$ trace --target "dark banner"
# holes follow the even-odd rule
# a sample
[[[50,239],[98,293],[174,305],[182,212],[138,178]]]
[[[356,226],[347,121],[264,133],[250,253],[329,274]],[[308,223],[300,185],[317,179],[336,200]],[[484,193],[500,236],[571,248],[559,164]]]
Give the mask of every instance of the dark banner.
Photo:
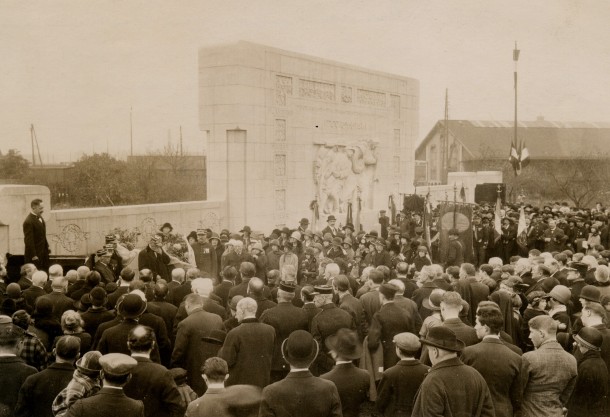
[[[446,262],[449,243],[449,230],[456,228],[460,234],[459,239],[463,245],[464,249],[464,258],[465,262],[473,263],[473,243],[472,220],[472,206],[467,204],[454,203],[448,202],[441,202],[439,205],[439,213],[438,228],[440,235],[439,247],[441,265]]]

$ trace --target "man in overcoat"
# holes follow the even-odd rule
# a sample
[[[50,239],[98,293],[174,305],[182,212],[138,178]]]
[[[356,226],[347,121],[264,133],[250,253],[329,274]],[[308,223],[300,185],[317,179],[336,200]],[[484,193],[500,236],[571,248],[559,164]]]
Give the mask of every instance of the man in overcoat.
[[[425,339],[420,341],[428,346],[429,357],[433,366],[424,380],[416,397],[412,416],[424,416],[429,417],[448,416],[495,417],[493,402],[487,385],[484,379],[478,371],[460,361],[458,354],[464,349],[464,343],[456,337],[455,333],[443,326],[438,326],[430,329]]]

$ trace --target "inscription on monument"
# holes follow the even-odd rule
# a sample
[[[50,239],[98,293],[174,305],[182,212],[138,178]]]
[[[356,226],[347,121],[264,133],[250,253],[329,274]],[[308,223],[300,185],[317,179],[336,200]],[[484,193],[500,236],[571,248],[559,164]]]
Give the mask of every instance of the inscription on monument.
[[[357,101],[361,104],[378,107],[386,107],[386,95],[385,93],[367,90],[362,89],[358,89],[357,94]]]
[[[286,139],[286,120],[284,119],[276,119],[275,122],[275,140],[280,142],[284,142]]]
[[[352,88],[347,86],[342,86],[341,89],[341,101],[344,103],[352,103]]]
[[[335,101],[335,85],[333,84],[300,79],[299,96],[304,98],[308,98],[331,101]]]
[[[359,121],[352,122],[344,121],[329,120],[325,120],[324,125],[327,130],[336,131],[344,131],[363,130],[367,129],[366,123]]]

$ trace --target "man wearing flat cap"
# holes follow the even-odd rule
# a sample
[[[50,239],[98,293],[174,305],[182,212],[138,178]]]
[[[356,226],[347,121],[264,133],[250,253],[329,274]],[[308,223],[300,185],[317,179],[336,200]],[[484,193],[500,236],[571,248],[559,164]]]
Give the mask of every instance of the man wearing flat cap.
[[[358,417],[361,405],[367,401],[370,383],[370,378],[368,372],[353,365],[353,361],[361,359],[362,353],[362,344],[356,332],[348,329],[343,328],[338,330],[335,334],[327,338],[325,342],[330,353],[336,364],[334,368],[328,373],[321,375],[321,378],[332,381],[337,387],[341,402],[343,417]]]
[[[378,295],[380,300],[381,308],[374,315],[371,322],[368,333],[368,347],[373,353],[381,343],[383,347],[384,363],[384,369],[389,369],[399,361],[393,341],[395,335],[405,332],[416,333],[414,320],[408,312],[395,304],[394,299],[397,292],[398,288],[392,284],[387,283],[380,286]]]
[[[415,358],[421,346],[421,344],[418,337],[411,333],[404,332],[395,335],[393,341],[395,345],[396,353],[400,360],[396,365],[384,371],[382,378],[379,384],[378,395],[375,403],[378,410],[386,417],[403,416],[412,416],[413,404],[417,393],[424,379],[430,368]]]
[[[99,362],[102,368],[102,373],[103,387],[97,394],[87,398],[76,401],[68,410],[65,417],[108,417],[129,416],[144,417],[144,405],[142,401],[131,399],[124,394],[123,388],[131,378],[131,372],[137,365],[137,361],[129,356],[119,353],[110,353],[99,358]]]
[[[286,378],[270,385],[263,389],[262,397],[258,417],[342,417],[342,411],[340,399],[337,388],[333,382],[316,377],[308,370],[317,355],[320,348],[309,332],[302,330],[296,330],[281,344],[281,352],[290,367],[290,371]]]
[[[456,337],[454,332],[443,326],[438,326],[430,329],[425,339],[420,342],[428,346],[429,357],[433,366],[424,380],[416,397],[412,416],[470,416],[474,417],[495,416],[494,407],[488,386],[480,373],[473,368],[462,363],[458,356],[464,347],[464,343]]]

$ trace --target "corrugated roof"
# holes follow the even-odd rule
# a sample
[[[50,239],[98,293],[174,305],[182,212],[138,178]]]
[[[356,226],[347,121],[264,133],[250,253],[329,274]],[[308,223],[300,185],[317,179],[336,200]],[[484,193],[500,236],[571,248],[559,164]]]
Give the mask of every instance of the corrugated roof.
[[[564,122],[556,122],[539,120],[519,122],[517,131],[519,140],[524,140],[532,159],[597,158],[602,157],[610,157],[610,123]],[[464,155],[464,160],[477,159],[493,157],[508,157],[511,142],[514,135],[513,122],[504,121],[458,120],[449,120],[449,129],[451,134],[459,140],[472,155]],[[433,136],[433,132],[441,126],[443,122],[439,121],[418,148],[422,147]]]

